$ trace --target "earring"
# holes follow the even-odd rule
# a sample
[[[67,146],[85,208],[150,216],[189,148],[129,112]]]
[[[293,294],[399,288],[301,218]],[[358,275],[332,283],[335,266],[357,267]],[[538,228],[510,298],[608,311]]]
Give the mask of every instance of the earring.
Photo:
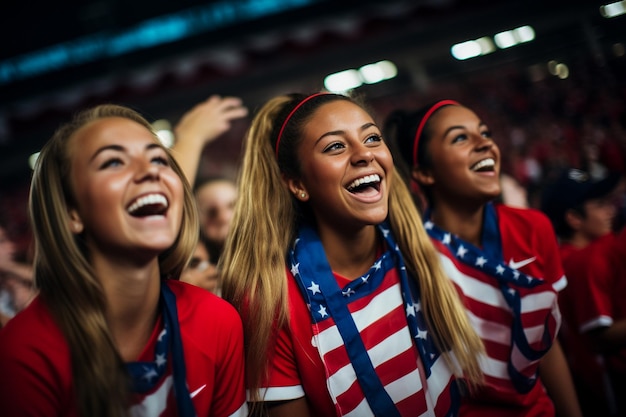
[[[307,194],[304,192],[303,191],[300,195],[301,198],[306,198]]]

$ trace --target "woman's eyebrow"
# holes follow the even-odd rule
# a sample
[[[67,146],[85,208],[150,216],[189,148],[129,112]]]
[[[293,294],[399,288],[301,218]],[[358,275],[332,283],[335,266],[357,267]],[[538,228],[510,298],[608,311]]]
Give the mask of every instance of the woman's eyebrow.
[[[119,151],[117,152],[122,152],[126,149],[123,146],[119,145],[106,145],[96,150],[96,151],[89,160],[92,161],[100,154],[105,151],[110,150]]]
[[[126,148],[121,145],[113,144],[109,145],[106,145],[98,149],[91,158],[90,161],[91,161],[96,158],[99,154],[107,150],[111,150],[121,152],[125,152]],[[162,147],[158,144],[154,143],[150,143],[145,146],[145,151],[149,151],[153,149],[162,149]]]
[[[325,137],[345,134],[345,130],[336,130],[334,131],[330,131],[323,134],[316,140],[315,144],[316,144]],[[369,128],[378,126],[375,123],[369,122],[361,126],[359,129],[361,132],[366,130]]]

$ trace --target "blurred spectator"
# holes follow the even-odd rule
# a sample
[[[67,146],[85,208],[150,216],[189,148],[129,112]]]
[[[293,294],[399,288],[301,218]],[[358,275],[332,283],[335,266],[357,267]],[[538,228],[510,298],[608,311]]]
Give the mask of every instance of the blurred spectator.
[[[172,151],[184,172],[190,184],[194,186],[196,201],[200,215],[200,241],[197,246],[194,256],[186,268],[184,275],[181,279],[195,284],[219,295],[219,281],[216,266],[228,232],[238,191],[233,181],[222,177],[209,178],[196,181],[199,166],[203,149],[231,128],[233,121],[246,116],[248,111],[239,98],[214,95],[207,100],[198,104],[184,114],[175,128],[176,141]]]
[[[0,225],[0,327],[4,326],[8,320],[28,305],[36,293],[33,281],[33,270],[31,265],[16,261],[16,251],[14,242],[10,239],[5,228]]]
[[[248,114],[247,108],[242,105],[241,99],[234,97],[221,97],[213,94],[209,99],[196,105],[185,113],[174,129],[176,140],[172,152],[183,170],[190,184],[194,184],[203,148],[215,140],[230,129],[234,120],[244,117]]]
[[[205,289],[217,295],[221,294],[218,282],[218,272],[215,264],[211,263],[209,256],[209,252],[206,247],[203,241],[199,240],[192,256],[181,275],[180,280]]]
[[[582,168],[588,156],[584,154],[587,150],[583,145],[590,133],[596,142],[598,154],[596,160],[611,172],[626,173],[626,87],[620,66],[624,61],[623,57],[598,67],[595,61],[589,62],[582,59],[570,63],[570,78],[562,79],[552,76],[538,65],[531,68],[516,64],[498,66],[497,76],[493,71],[478,71],[451,79],[429,80],[418,88],[391,91],[387,96],[370,99],[371,106],[380,119],[384,119],[394,108],[417,108],[443,97],[452,97],[480,113],[488,115],[486,122],[493,130],[502,151],[503,168],[526,188],[530,207],[539,209],[542,189],[546,183],[554,179],[554,174],[566,168]]]
[[[588,416],[626,415],[623,395],[626,391],[626,305],[623,298],[626,293],[626,228],[619,234],[613,233],[616,211],[613,196],[620,177],[614,174],[598,181],[587,172],[576,169],[568,169],[543,191],[542,208],[550,218],[560,239],[560,249],[564,268],[569,284],[560,296],[560,304],[564,322],[561,336],[584,413]],[[618,414],[616,409],[620,402]]]
[[[195,188],[195,195],[200,215],[201,237],[205,242],[210,255],[210,259],[212,263],[216,264],[222,252],[232,219],[237,196],[237,190],[235,182],[229,179],[222,177],[212,177],[198,182]]]
[[[526,189],[512,176],[504,173],[502,173],[500,177],[501,187],[502,190],[501,195],[501,199],[503,203],[509,206],[523,208],[528,208],[528,197]]]

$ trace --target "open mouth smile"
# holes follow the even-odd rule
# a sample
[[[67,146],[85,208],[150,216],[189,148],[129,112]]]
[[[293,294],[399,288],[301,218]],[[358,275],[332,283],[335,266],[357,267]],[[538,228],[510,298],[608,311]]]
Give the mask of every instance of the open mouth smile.
[[[495,169],[495,160],[492,158],[487,158],[477,162],[473,165],[469,169],[475,172],[493,172]]]
[[[374,174],[370,175],[367,175],[363,177],[356,179],[345,188],[351,193],[356,194],[372,192],[380,192],[380,187],[381,179],[378,174]]]
[[[143,217],[157,215],[164,215],[170,205],[167,199],[164,195],[157,193],[152,193],[141,196],[136,199],[128,206],[127,211],[129,214],[135,217]]]

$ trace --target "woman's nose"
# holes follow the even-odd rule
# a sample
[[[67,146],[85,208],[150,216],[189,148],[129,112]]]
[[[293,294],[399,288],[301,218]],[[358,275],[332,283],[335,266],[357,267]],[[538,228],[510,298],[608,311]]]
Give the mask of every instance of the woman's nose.
[[[374,154],[370,148],[360,143],[356,148],[355,146],[351,159],[353,164],[367,164],[371,162],[374,158]]]
[[[479,151],[483,151],[491,149],[494,145],[494,143],[492,139],[481,135],[477,135],[476,144],[476,149]]]
[[[147,178],[151,179],[155,179],[159,178],[160,168],[159,166],[155,164],[150,161],[137,161],[137,169],[136,178],[139,180],[147,179]]]

